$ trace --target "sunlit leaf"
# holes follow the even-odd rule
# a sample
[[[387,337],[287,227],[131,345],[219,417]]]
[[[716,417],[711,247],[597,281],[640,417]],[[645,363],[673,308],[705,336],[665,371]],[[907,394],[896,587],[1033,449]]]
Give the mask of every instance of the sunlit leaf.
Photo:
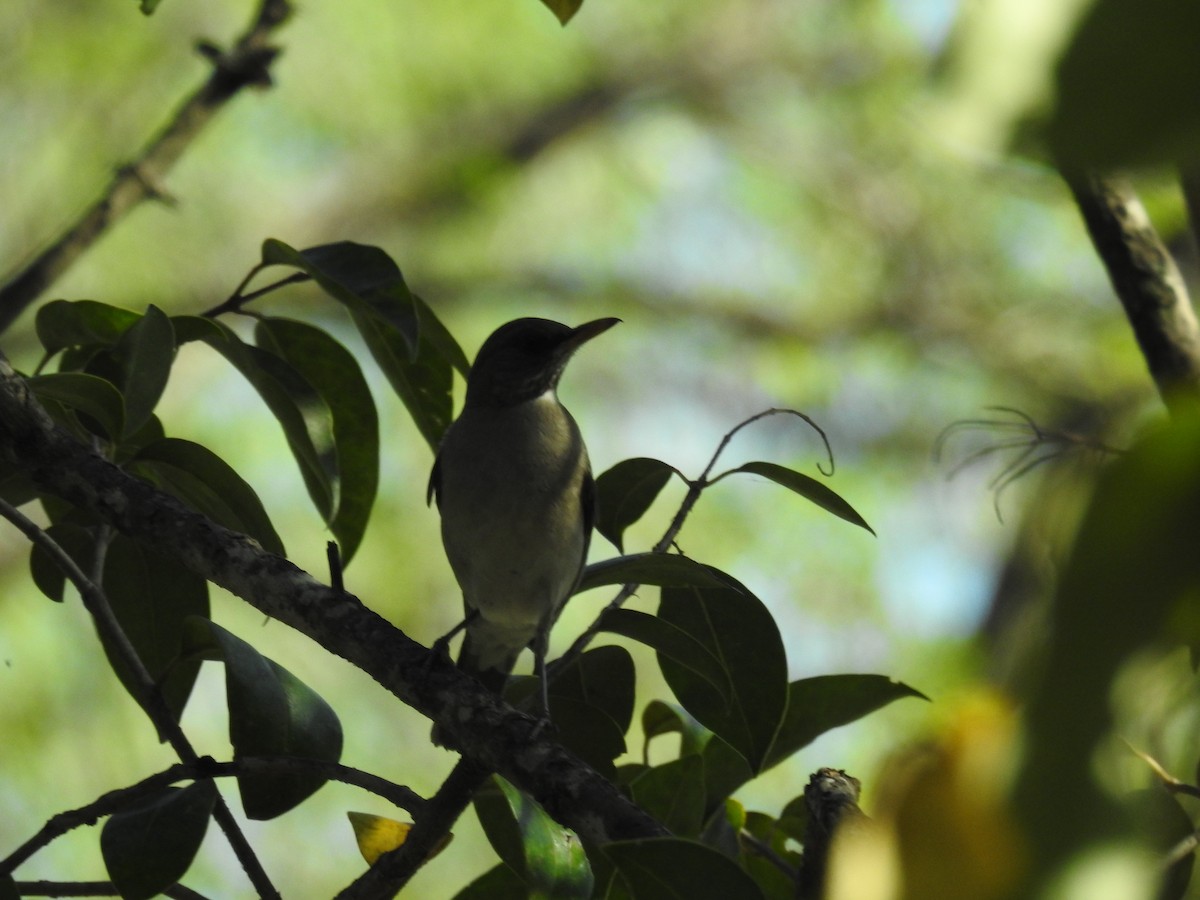
[[[647,745],[644,755],[648,753],[649,742],[655,737],[666,734],[675,733],[680,734],[680,756],[700,753],[712,736],[712,732],[705,728],[681,706],[656,699],[650,701],[644,708],[641,721],[643,734]]]
[[[747,463],[733,470],[729,474],[744,472],[764,477],[804,497],[829,512],[874,534],[873,530],[861,516],[838,494],[821,482],[811,477],[774,463],[757,461]]]
[[[217,796],[215,785],[207,780],[194,783],[183,789],[170,787],[111,816],[101,830],[100,847],[109,876],[124,900],[149,900],[180,880],[187,871],[204,837]]]
[[[332,415],[332,435],[336,450],[339,484],[336,508],[328,524],[338,541],[344,564],[349,564],[361,541],[374,503],[379,475],[379,438],[378,417],[370,391],[356,360],[342,345],[324,331],[302,322],[278,318],[260,319],[255,330],[259,344],[286,360],[319,394]]]
[[[623,533],[631,525],[641,519],[670,478],[677,470],[665,463],[652,458],[634,458],[619,462],[596,478],[596,515],[595,526],[598,532],[624,553]]]
[[[586,854],[577,836],[550,818],[536,801],[498,776],[493,776],[494,789],[481,790],[475,797],[475,809],[490,841],[502,860],[518,875],[531,895],[561,898],[590,898],[593,885],[593,878]]]

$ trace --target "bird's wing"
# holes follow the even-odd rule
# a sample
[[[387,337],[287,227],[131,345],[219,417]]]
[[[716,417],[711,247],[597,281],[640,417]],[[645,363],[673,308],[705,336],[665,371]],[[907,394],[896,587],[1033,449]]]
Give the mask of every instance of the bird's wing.
[[[595,481],[589,466],[585,472],[582,484],[580,501],[583,523],[583,550],[580,562],[580,576],[586,564],[595,517],[596,500]]]

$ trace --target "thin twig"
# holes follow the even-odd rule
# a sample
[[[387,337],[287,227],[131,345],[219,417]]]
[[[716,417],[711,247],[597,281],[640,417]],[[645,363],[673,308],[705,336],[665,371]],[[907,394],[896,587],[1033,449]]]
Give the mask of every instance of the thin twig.
[[[60,882],[44,880],[40,881],[16,881],[17,895],[21,897],[51,897],[55,898],[76,897],[113,897],[120,896],[119,892],[112,882]],[[205,896],[181,884],[177,884],[163,890],[162,895],[173,900],[208,900]]]
[[[797,869],[791,865],[766,843],[750,832],[743,829],[739,834],[739,839],[760,856],[772,864],[793,883],[797,877]]]
[[[243,306],[253,300],[266,295],[286,286],[311,280],[311,276],[306,273],[295,273],[246,294],[241,293],[250,282],[264,267],[260,264],[255,266],[239,284],[231,296],[221,303],[200,314],[206,318],[214,318],[226,312],[233,312],[244,313]]]
[[[95,557],[93,561],[94,577],[88,578],[68,553],[43,530],[4,500],[0,499],[0,515],[12,522],[31,542],[43,549],[78,590],[84,606],[110,651],[120,658],[130,676],[134,697],[163,737],[185,764],[197,763],[198,756],[169,709],[156,683],[123,629],[99,583],[102,577],[105,555],[114,531],[109,524],[102,525],[97,537]],[[213,811],[214,818],[225,834],[251,882],[262,898],[280,897],[224,799],[218,794]]]
[[[165,194],[159,186],[184,152],[223,106],[244,88],[270,86],[269,68],[279,51],[267,43],[271,33],[291,15],[290,0],[262,0],[251,23],[228,53],[201,48],[215,63],[206,81],[187,99],[132,163],[121,166],[100,198],[50,246],[8,278],[0,292],[0,333],[4,330],[109,229],[142,201],[162,198]]]

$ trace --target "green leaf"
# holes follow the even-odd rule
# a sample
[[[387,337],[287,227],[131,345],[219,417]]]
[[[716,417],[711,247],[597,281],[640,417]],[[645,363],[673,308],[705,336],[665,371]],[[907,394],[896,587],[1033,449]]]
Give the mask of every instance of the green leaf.
[[[458,342],[423,299],[414,294],[413,298],[418,314],[420,334],[422,340],[427,342],[430,347],[465,378],[469,373],[470,363]]]
[[[75,522],[63,522],[54,524],[45,529],[46,534],[86,573],[90,572],[95,556],[95,538],[92,532]],[[56,602],[62,602],[64,598],[66,579],[62,569],[40,545],[34,544],[31,551],[30,560],[31,577],[38,588],[45,596]]]
[[[694,841],[671,837],[613,842],[602,846],[602,852],[615,866],[635,900],[730,900],[762,900],[763,895],[755,882],[735,862],[719,852]]]
[[[140,0],[140,10],[144,15],[148,16],[153,14],[161,2],[161,0]]]
[[[339,488],[339,468],[333,436],[333,415],[324,399],[288,362],[262,349],[245,344],[232,330],[217,321],[190,316],[172,318],[179,343],[198,340],[214,348],[241,372],[260,395],[282,427],[311,499],[325,521],[329,521],[336,507]]]
[[[40,401],[52,400],[84,416],[82,423],[89,430],[99,434],[111,441],[119,440],[125,429],[125,403],[118,389],[106,379],[87,374],[70,372],[42,375],[31,378],[27,381]]]
[[[649,646],[704,680],[719,693],[724,702],[728,702],[732,688],[723,662],[702,643],[682,629],[659,617],[630,609],[619,608],[605,611],[602,615],[600,624],[601,630],[627,637]]]
[[[670,553],[647,552],[613,558],[588,565],[584,570],[577,593],[607,585],[642,584],[679,587],[686,586],[711,587],[723,587],[735,582],[719,570],[678,554]]]
[[[0,497],[13,506],[18,508],[38,497],[38,490],[26,468],[0,460]]]
[[[35,327],[38,338],[49,355],[69,347],[96,345],[110,346],[116,343],[123,333],[142,318],[133,311],[90,300],[73,301],[55,300],[40,307],[36,316]]]
[[[744,841],[740,850],[740,860],[745,871],[753,877],[768,900],[796,900],[797,888],[795,877],[784,873],[774,860],[781,860],[788,864],[794,872],[801,866],[801,855],[787,846],[789,835],[780,829],[775,819],[763,813],[751,811],[746,814],[742,828],[775,855],[772,861],[756,847]]]
[[[687,755],[667,763],[650,768],[630,781],[629,786],[634,802],[652,816],[673,834],[682,837],[697,837],[700,832],[705,810],[704,763],[699,755]]]
[[[218,794],[212,781],[199,781],[182,789],[170,787],[111,816],[103,827],[100,838],[101,852],[110,878],[124,900],[148,900],[178,882],[188,870],[203,839]]]
[[[624,736],[632,720],[635,696],[635,671],[631,655],[623,647],[607,646],[586,651],[567,669],[554,670],[549,693],[551,717],[561,743],[603,774],[613,773],[612,761],[626,751]]]
[[[704,746],[702,753],[704,764],[706,807],[706,814],[710,815],[719,807],[726,802],[737,789],[751,780],[757,773],[750,765],[745,756],[718,735],[714,734]]]
[[[811,477],[779,465],[762,461],[747,463],[724,474],[748,473],[762,476],[804,497],[832,514],[864,529],[874,535],[874,531],[860,515],[838,494],[821,482]]]
[[[653,458],[636,458],[621,461],[597,477],[595,485],[597,502],[595,527],[600,534],[612,543],[623,553],[623,533],[631,525],[641,519],[673,474],[678,474],[677,470],[665,463]]]
[[[787,712],[769,752],[765,768],[783,761],[827,731],[854,721],[897,700],[909,697],[929,700],[925,695],[909,686],[881,675],[861,674],[819,676],[795,681],[789,685]]]
[[[1129,809],[1135,829],[1146,845],[1162,859],[1167,859],[1173,850],[1194,833],[1195,828],[1188,813],[1181,806],[1177,797],[1158,786],[1136,791],[1125,799],[1125,806]],[[1180,900],[1186,895],[1195,862],[1194,852],[1178,858],[1163,874],[1163,882],[1155,896],[1156,900]]]
[[[385,252],[376,247],[347,242],[340,242],[297,250],[277,239],[267,239],[262,246],[262,266],[285,265],[297,268],[309,275],[334,299],[342,303],[355,315],[365,315],[390,324],[407,346],[409,359],[414,359],[418,347],[419,331],[417,307],[398,266]]]
[[[230,736],[236,758],[255,756],[289,756],[334,763],[339,761],[343,742],[341,725],[334,711],[324,700],[284,668],[259,654],[253,647],[211,621],[195,618],[189,621],[185,645],[193,655],[218,653],[225,662]],[[320,775],[275,773],[239,774],[238,783],[244,810],[250,819],[270,819],[289,811],[318,790],[326,781]]]
[[[338,504],[328,525],[338,540],[344,566],[350,562],[361,541],[375,500],[379,474],[379,430],[376,409],[369,389],[356,360],[340,343],[322,330],[295,320],[272,318],[259,321],[256,332],[258,342],[291,364],[316,390],[330,410],[339,476]]]
[[[486,834],[503,861],[520,877],[530,895],[556,898],[585,900],[591,896],[593,885],[592,873],[583,846],[576,835],[550,818],[538,803],[497,775],[492,777],[496,790],[481,790],[475,797],[475,808]]]
[[[207,581],[171,559],[161,555],[122,535],[116,535],[106,553],[102,585],[114,614],[145,667],[158,684],[166,704],[177,720],[181,715],[199,671],[199,661],[178,659],[185,622],[191,616],[208,616],[209,602]],[[121,655],[102,637],[102,643],[115,673],[136,699],[134,680]]]
[[[144,477],[219,524],[252,537],[267,551],[280,555],[286,555],[284,547],[255,491],[237,472],[214,453],[201,445],[181,439],[165,438],[142,447],[127,467],[131,473]]]
[[[776,622],[761,601],[743,587],[701,588],[663,588],[658,616],[692,636],[720,660],[733,691],[725,696],[706,680],[661,652],[657,655],[663,674],[679,702],[700,722],[727,741],[743,755],[756,773],[761,770],[787,705],[786,657]]]
[[[352,316],[369,350],[397,395],[404,404],[422,436],[435,452],[452,417],[453,407],[452,391],[453,375],[451,362],[441,353],[428,336],[422,334],[415,357],[409,348],[408,337],[388,322],[356,311]]]
[[[1072,166],[1105,169],[1195,161],[1200,155],[1200,115],[1194,101],[1193,85],[1200,82],[1200,6],[1187,0],[1147,0],[1134,4],[1119,0],[1098,0],[1091,7],[1059,63],[1057,75],[1057,104],[1046,133],[1057,157]]]
[[[175,338],[170,319],[157,307],[150,305],[144,315],[125,331],[112,350],[120,366],[121,376],[118,384],[125,401],[125,434],[132,433],[148,421],[166,386],[176,352]]]
[[[582,5],[583,0],[542,0],[543,4],[553,12],[563,26],[567,24],[580,8]]]

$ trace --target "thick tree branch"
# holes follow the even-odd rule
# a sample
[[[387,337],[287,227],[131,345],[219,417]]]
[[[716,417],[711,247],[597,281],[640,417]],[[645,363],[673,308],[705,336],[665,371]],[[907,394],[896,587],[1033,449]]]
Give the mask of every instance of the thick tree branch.
[[[1064,178],[1073,193],[1095,247],[1108,272],[1111,283],[1124,308],[1156,386],[1169,410],[1176,411],[1182,406],[1195,406],[1200,399],[1200,330],[1181,275],[1168,249],[1161,241],[1131,185],[1122,178],[1064,170]]]
[[[270,85],[269,67],[279,50],[267,44],[269,36],[292,13],[289,0],[262,0],[252,22],[227,54],[205,44],[201,49],[213,62],[213,70],[204,83],[188,98],[133,162],[120,168],[102,196],[85,211],[67,230],[39,255],[12,275],[0,290],[0,334],[61,275],[113,224],[144,200],[162,198],[160,184],[183,153],[218,112],[234,96],[244,88]]]
[[[0,458],[24,465],[37,486],[93,513],[127,535],[172,558],[359,667],[405,703],[435,720],[448,739],[479,767],[498,772],[533,795],[551,815],[594,845],[617,839],[666,834],[663,828],[596,772],[560,746],[537,738],[538,721],[513,709],[453,665],[412,640],[352,596],[329,588],[285,559],[266,552],[250,538],[217,525],[160,490],[114,466],[55,425],[24,382],[0,354]]]

